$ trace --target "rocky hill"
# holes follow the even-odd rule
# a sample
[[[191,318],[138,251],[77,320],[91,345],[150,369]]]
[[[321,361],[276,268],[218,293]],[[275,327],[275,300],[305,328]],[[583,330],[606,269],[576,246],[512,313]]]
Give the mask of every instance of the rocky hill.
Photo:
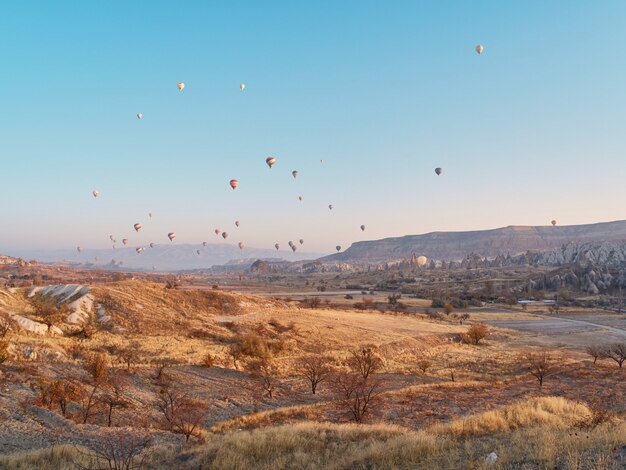
[[[509,255],[513,256],[530,251],[535,252],[546,251],[572,243],[605,242],[626,240],[626,220],[593,224],[568,226],[511,226],[489,230],[458,232],[436,232],[370,241],[357,242],[344,252],[321,258],[326,262],[365,263],[378,263],[400,259],[409,258],[414,254],[426,256],[430,259],[445,260],[461,260],[471,253],[484,257],[492,258],[501,255]]]

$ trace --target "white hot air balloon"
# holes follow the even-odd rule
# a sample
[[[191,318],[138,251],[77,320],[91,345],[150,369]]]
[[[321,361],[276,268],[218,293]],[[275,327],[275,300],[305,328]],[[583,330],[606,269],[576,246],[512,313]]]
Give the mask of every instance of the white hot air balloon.
[[[137,113],[137,115],[136,115],[138,119],[142,119],[143,116],[142,113]]]
[[[128,239],[123,239],[122,241],[123,245],[128,245]]]
[[[479,44],[475,46],[475,50],[477,54],[481,55],[482,54],[484,50],[484,46],[481,44]]]
[[[179,91],[181,91],[185,88],[185,84],[182,82],[181,82],[177,84],[177,87]]]
[[[418,266],[422,267],[422,266],[426,265],[426,264],[428,260],[426,256],[420,255],[417,259]]]
[[[77,250],[80,254],[82,252],[82,248],[81,246],[77,246]]]
[[[244,91],[246,87],[245,83],[240,83],[239,87],[241,91]]]
[[[95,190],[91,192],[93,193],[92,194],[94,198],[98,198],[100,193],[98,192],[100,191]]]

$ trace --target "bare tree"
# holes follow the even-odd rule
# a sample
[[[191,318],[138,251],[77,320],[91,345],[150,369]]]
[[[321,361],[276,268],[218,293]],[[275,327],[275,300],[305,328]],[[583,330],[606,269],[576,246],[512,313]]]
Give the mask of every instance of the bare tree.
[[[603,356],[604,349],[601,347],[597,345],[588,345],[585,350],[587,354],[593,358],[593,363],[595,364],[598,358],[602,358]]]
[[[152,443],[152,439],[146,434],[137,431],[129,432],[120,429],[108,432],[98,438],[92,445],[92,449],[98,460],[103,460],[107,464],[104,466],[99,466],[99,468],[107,468],[110,470],[138,470],[144,467],[144,461],[148,454],[145,452]]]
[[[525,358],[529,372],[538,380],[540,388],[542,387],[545,378],[556,374],[557,370],[554,358],[544,351],[537,353],[528,353]]]
[[[468,329],[464,336],[464,340],[468,343],[478,345],[481,340],[489,336],[490,331],[487,325],[480,323],[474,323]]]
[[[241,358],[243,354],[243,349],[240,343],[233,343],[229,345],[228,350],[228,354],[232,357],[234,367],[237,371],[238,367],[238,362]]]
[[[6,336],[13,327],[13,322],[9,315],[3,312],[0,312],[0,338],[5,338]]]
[[[614,343],[604,348],[602,352],[602,357],[610,359],[614,361],[622,368],[624,363],[626,360],[626,343]]]
[[[348,363],[349,367],[356,373],[360,374],[363,379],[367,379],[372,374],[382,368],[383,364],[381,357],[374,351],[373,347],[365,347],[358,350],[352,351]]]
[[[139,342],[134,341],[131,344],[116,351],[117,358],[126,366],[126,370],[130,372],[132,365],[138,363],[141,358],[141,346]]]
[[[104,406],[106,411],[107,425],[109,428],[112,424],[112,418],[113,410],[117,408],[126,408],[131,404],[125,397],[124,393],[126,385],[125,379],[118,373],[111,375],[108,381],[104,387],[98,399]]]
[[[107,381],[108,376],[109,372],[109,367],[107,358],[105,352],[98,352],[90,355],[85,362],[84,366],[86,370],[89,374],[94,384],[101,384]]]
[[[317,388],[321,382],[327,379],[330,372],[330,369],[328,365],[328,360],[320,354],[311,354],[313,355],[304,356],[297,362],[298,374],[310,383],[312,394],[316,394]]]
[[[205,417],[206,413],[204,404],[198,400],[193,400],[185,393],[173,387],[164,387],[159,390],[155,403],[155,407],[160,411],[163,416],[166,428],[173,432],[179,433],[184,435],[187,441],[193,436],[199,435],[200,426]]]
[[[266,392],[270,399],[274,398],[274,394],[276,383],[277,368],[270,355],[266,355],[251,362],[249,366],[251,373],[260,379],[264,390]]]
[[[464,321],[465,321],[469,320],[470,316],[470,314],[468,313],[462,313],[459,317],[459,323],[462,325]]]
[[[36,315],[38,315],[47,326],[49,332],[53,326],[66,320],[69,313],[69,307],[50,296],[46,296],[39,294],[35,294],[30,300],[31,305],[34,310]]]
[[[82,424],[86,424],[90,417],[91,417],[98,402],[96,393],[99,388],[99,383],[95,383],[88,387],[77,386],[77,399],[80,409],[80,416]]]
[[[432,367],[433,363],[433,355],[431,351],[425,350],[419,350],[416,355],[417,356],[416,367],[420,370],[424,376],[428,370]]]
[[[360,374],[342,371],[335,374],[332,379],[332,384],[338,395],[337,405],[343,410],[347,410],[353,420],[357,423],[362,423],[373,407],[380,403],[379,396],[381,392],[381,382],[378,377],[371,375],[365,378]]]

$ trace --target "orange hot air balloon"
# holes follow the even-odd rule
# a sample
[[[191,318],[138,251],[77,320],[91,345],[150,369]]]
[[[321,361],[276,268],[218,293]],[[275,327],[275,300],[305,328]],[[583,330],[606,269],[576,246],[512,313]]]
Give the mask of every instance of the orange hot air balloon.
[[[239,181],[235,179],[231,179],[230,181],[230,185],[233,190],[237,188],[239,184]]]
[[[179,91],[181,91],[185,88],[185,84],[182,82],[181,82],[177,84],[177,89],[178,87]]]
[[[552,226],[556,226],[557,222],[556,220],[552,220],[551,222]]]

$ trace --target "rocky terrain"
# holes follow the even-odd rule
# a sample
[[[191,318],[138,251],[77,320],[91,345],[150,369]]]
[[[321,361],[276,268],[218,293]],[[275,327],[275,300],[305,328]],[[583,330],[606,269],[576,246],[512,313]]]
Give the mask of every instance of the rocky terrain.
[[[443,260],[461,260],[471,253],[484,257],[494,258],[499,255],[517,255],[531,251],[545,251],[573,243],[604,242],[626,240],[626,220],[594,224],[570,226],[511,226],[490,230],[459,232],[435,232],[419,235],[414,235],[355,243],[344,252],[321,258],[325,262],[366,263],[381,263],[410,257],[414,254],[426,256],[430,259]]]

